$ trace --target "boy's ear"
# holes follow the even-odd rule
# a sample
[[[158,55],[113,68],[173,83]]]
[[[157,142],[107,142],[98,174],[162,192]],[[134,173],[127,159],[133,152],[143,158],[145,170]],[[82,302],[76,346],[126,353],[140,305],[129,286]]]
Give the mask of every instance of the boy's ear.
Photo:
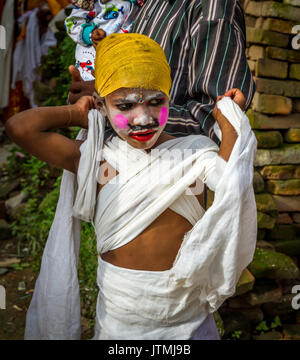
[[[104,103],[104,99],[100,97],[96,91],[94,91],[93,96],[95,108],[104,116],[106,116],[106,113]]]

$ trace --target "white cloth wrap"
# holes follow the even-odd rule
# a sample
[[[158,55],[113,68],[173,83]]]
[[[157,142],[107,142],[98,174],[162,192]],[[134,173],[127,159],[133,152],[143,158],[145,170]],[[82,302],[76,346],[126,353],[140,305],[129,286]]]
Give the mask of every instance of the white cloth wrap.
[[[77,203],[87,211],[80,211],[88,219],[94,217],[94,224],[97,235],[98,248],[101,253],[121,246],[133,239],[167,208],[171,206],[183,215],[181,198],[185,190],[199,177],[215,188],[215,201],[205,214],[195,208],[194,218],[191,214],[186,216],[194,226],[185,236],[173,266],[170,270],[159,272],[139,271],[120,268],[99,260],[98,274],[99,298],[97,305],[96,338],[107,339],[121,338],[168,339],[187,339],[205,319],[208,313],[216,310],[226,298],[232,295],[242,271],[251,261],[254,253],[256,240],[256,209],[252,184],[253,172],[253,161],[256,148],[256,140],[246,116],[232,100],[226,97],[217,103],[222,112],[233,125],[238,133],[238,138],[228,162],[218,174],[212,170],[217,161],[223,164],[217,155],[216,147],[210,140],[195,136],[172,140],[160,145],[159,149],[174,147],[184,148],[206,142],[206,147],[194,152],[191,159],[184,159],[186,163],[174,165],[170,172],[175,176],[179,168],[186,166],[188,170],[180,180],[169,184],[149,185],[154,195],[147,190],[148,197],[139,193],[141,186],[138,182],[146,173],[149,167],[143,167],[143,160],[132,167],[131,179],[127,183],[105,184],[98,196],[98,202],[90,202],[93,192]],[[76,269],[78,250],[78,236],[71,232],[79,229],[71,228],[72,219],[72,200],[74,196],[74,176],[69,173],[69,184],[63,181],[55,219],[50,232],[42,263],[41,271],[27,317],[26,338],[43,338],[70,339],[79,338],[80,328],[79,299]],[[86,187],[96,187],[96,178],[91,184],[88,178],[95,173],[95,147],[100,146],[103,140],[103,118],[93,110],[89,119],[89,135],[99,127],[99,141],[94,143],[90,158],[80,162],[79,169],[86,174],[78,177],[78,189],[85,191],[95,191]],[[91,150],[88,139],[86,145],[81,147],[82,159]],[[103,148],[103,158],[109,157],[108,153],[114,142],[110,142]],[[122,161],[110,164],[122,172]],[[68,196],[69,200],[62,207],[61,198]],[[146,153],[138,150],[142,159]],[[116,141],[122,146],[127,144],[122,141]],[[185,198],[185,209],[190,201]],[[58,216],[62,226],[58,227]],[[220,179],[213,181],[213,175]],[[110,203],[118,205],[110,208]],[[79,220],[74,218],[75,226]],[[128,183],[136,185],[127,187]],[[113,150],[110,157],[113,160]],[[108,215],[114,215],[111,220]],[[156,285],[149,288],[149,284]]]
[[[224,171],[216,187],[213,205],[209,208],[201,219],[185,237],[182,245],[178,253],[171,271],[171,278],[174,283],[178,282],[184,287],[191,287],[196,280],[201,284],[201,290],[199,294],[200,303],[209,302],[209,312],[214,312],[224,301],[228,297],[234,294],[236,285],[243,270],[252,260],[256,244],[257,226],[256,205],[252,183],[253,179],[253,165],[257,142],[251,128],[247,117],[235,103],[226,97],[218,102],[218,107],[227,119],[231,122],[238,134],[238,137]]]
[[[98,252],[104,253],[122,246],[129,242],[137,236],[161,214],[170,206],[175,211],[186,217],[183,206],[187,201],[191,208],[187,214],[188,219],[195,218],[189,222],[194,225],[199,218],[201,208],[194,196],[183,195],[187,188],[199,178],[204,181],[211,178],[210,174],[217,175],[212,171],[216,163],[218,147],[213,141],[206,137],[195,135],[189,137],[174,139],[157,146],[160,156],[151,158],[146,152],[132,147],[117,137],[113,138],[103,149],[103,156],[120,174],[103,187],[99,195],[97,209],[94,222],[98,240]],[[185,154],[183,150],[202,149],[185,158],[172,162],[166,160],[174,149],[181,154]],[[151,174],[157,174],[156,178],[151,178]],[[212,179],[209,185],[215,184]],[[196,166],[197,161],[200,166]]]
[[[80,147],[81,156],[78,168],[77,177],[78,188],[73,208],[73,216],[82,220],[89,222],[93,221],[95,206],[91,206],[91,204],[95,204],[96,194],[96,188],[97,170],[100,166],[101,150],[103,147],[103,137],[105,125],[105,120],[97,110],[91,110],[89,113],[89,129],[86,140]]]

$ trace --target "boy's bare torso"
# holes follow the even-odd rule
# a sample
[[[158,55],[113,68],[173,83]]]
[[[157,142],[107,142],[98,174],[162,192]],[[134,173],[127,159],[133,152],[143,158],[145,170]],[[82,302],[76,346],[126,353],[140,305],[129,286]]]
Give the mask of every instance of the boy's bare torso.
[[[189,231],[192,227],[190,222],[170,209],[167,209],[150,225],[138,236],[127,244],[117,249],[101,254],[101,258],[105,261],[117,266],[136,270],[163,271],[170,269],[172,266],[183,239],[185,233]],[[101,184],[98,184],[97,191],[97,196],[101,188],[112,179],[105,175],[101,180]],[[157,145],[173,138],[164,132],[155,145]],[[105,166],[106,172],[118,174],[116,171],[111,172],[108,170],[115,170],[105,161],[100,164]],[[203,194],[196,196],[199,202],[203,207]]]

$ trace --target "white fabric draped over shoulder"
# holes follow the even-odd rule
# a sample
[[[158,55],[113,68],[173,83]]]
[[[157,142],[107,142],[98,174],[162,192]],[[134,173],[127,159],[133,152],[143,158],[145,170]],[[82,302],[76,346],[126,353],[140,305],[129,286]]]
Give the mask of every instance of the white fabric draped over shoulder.
[[[178,326],[178,330],[168,333],[167,328],[188,320],[193,323],[188,330],[192,332],[202,323],[209,312],[214,312],[226,298],[232,295],[242,271],[252,260],[256,242],[256,207],[252,184],[254,155],[256,150],[256,140],[245,114],[231,99],[226,97],[218,102],[218,107],[235,128],[238,137],[227,163],[218,156],[218,147],[209,139],[202,136],[191,136],[170,140],[158,146],[159,156],[150,156],[144,151],[136,149],[116,137],[103,146],[104,119],[94,110],[90,112],[88,136],[84,130],[79,134],[79,138],[88,137],[81,147],[81,158],[78,171],[77,184],[73,175],[65,171],[55,218],[49,236],[43,257],[41,271],[27,316],[25,339],[80,339],[80,316],[78,286],[76,270],[80,234],[73,235],[80,227],[78,218],[93,222],[97,236],[98,249],[100,253],[120,247],[134,239],[168,207],[185,217],[192,223],[193,227],[185,236],[172,268],[163,272],[131,271],[125,268],[122,282],[122,270],[107,266],[99,260],[99,275],[98,282],[102,299],[97,305],[97,313],[107,311],[110,319],[119,318],[130,323],[128,312],[134,314],[133,318],[141,326],[150,322],[153,326],[143,338],[179,338],[185,331]],[[188,188],[198,177],[215,191],[215,200],[205,214],[196,203],[194,197],[185,193]],[[103,156],[120,174],[104,186],[96,199],[97,171]],[[191,152],[179,162],[161,161],[163,154],[173,149]],[[100,315],[97,326],[107,326],[106,333],[100,338],[126,338],[130,332],[118,335],[107,332],[110,324],[104,324]],[[130,299],[134,295],[128,287],[131,283],[136,289],[136,294],[143,294],[145,301],[131,302],[126,300],[126,290]],[[160,176],[158,182],[149,182],[150,172],[158,168]],[[113,276],[118,284],[119,294],[114,291],[112,282]],[[149,301],[164,293],[166,298],[162,301]],[[147,288],[147,279],[151,279],[155,286]],[[110,276],[100,276],[104,267]],[[155,333],[155,326],[161,325],[161,331]],[[130,338],[136,338],[138,333],[133,331]],[[194,320],[189,320],[189,316],[194,316]],[[75,186],[78,192],[75,199]]]

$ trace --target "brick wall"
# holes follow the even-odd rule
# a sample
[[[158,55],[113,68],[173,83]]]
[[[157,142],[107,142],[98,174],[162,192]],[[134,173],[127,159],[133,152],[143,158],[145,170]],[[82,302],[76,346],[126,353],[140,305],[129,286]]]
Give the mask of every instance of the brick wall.
[[[253,74],[257,88],[251,107],[247,113],[258,141],[258,148],[255,164],[254,186],[258,212],[258,232],[257,247],[254,260],[243,275],[238,286],[236,296],[228,300],[219,310],[225,326],[225,337],[237,330],[242,330],[241,337],[242,338],[300,339],[300,310],[293,309],[291,303],[293,297],[292,290],[295,284],[300,284],[299,272],[300,260],[300,50],[294,49],[296,43],[292,29],[295,25],[300,25],[300,0],[264,1],[243,1],[246,21],[247,48],[246,52],[250,68]],[[271,328],[263,335],[253,335],[256,325],[263,320],[270,323],[277,314],[283,324],[271,332]]]

